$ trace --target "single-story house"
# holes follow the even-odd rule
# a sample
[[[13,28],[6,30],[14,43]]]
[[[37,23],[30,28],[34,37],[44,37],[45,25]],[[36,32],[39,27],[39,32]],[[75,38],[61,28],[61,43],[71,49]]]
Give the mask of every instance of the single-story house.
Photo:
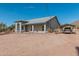
[[[49,29],[53,31],[52,32],[58,27],[60,26],[60,24],[56,16],[48,16],[50,17],[36,18],[38,19],[26,20],[19,20],[15,21],[15,32],[48,32]]]

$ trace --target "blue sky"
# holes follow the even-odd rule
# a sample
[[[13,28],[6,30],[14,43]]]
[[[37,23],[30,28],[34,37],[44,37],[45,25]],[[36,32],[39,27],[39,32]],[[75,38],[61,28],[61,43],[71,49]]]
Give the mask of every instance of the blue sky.
[[[0,22],[3,22],[7,24],[8,25],[10,25],[14,23],[14,21],[19,20],[17,19],[28,20],[29,19],[30,20],[34,18],[37,18],[51,16],[57,16],[60,23],[63,24],[68,23],[72,23],[74,21],[79,20],[79,4],[78,3],[74,4],[75,3],[69,4],[61,3],[57,4],[59,3],[55,4],[57,3],[27,3],[29,4],[25,3],[21,3],[17,4],[19,3],[14,4],[13,2],[13,4],[11,3],[12,4],[6,3],[8,4],[3,3],[1,4],[0,2]]]

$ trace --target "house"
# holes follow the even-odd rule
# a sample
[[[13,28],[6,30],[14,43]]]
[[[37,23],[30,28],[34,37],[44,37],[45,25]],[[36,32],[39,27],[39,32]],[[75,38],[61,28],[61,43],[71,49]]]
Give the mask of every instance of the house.
[[[48,32],[48,29],[52,30],[52,33],[58,26],[59,28],[60,24],[56,16],[48,16],[50,17],[36,18],[38,19],[26,20],[21,20],[15,21],[15,32]]]

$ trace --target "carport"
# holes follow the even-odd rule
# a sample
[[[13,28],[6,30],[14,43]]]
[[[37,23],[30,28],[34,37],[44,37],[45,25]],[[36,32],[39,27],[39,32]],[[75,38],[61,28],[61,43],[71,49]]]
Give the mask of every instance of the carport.
[[[65,25],[61,25],[61,31],[64,33],[75,33],[76,31],[75,32],[76,28],[75,25],[69,24],[63,24]]]

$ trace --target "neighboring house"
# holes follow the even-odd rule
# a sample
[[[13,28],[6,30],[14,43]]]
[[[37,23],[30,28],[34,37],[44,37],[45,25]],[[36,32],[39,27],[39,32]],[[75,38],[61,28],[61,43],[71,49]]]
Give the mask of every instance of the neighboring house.
[[[15,32],[23,32],[21,31],[28,32],[48,32],[48,29],[51,29],[52,31],[53,32],[56,28],[60,26],[60,24],[56,16],[50,16],[48,17],[40,18],[29,20],[21,20],[15,21]]]

